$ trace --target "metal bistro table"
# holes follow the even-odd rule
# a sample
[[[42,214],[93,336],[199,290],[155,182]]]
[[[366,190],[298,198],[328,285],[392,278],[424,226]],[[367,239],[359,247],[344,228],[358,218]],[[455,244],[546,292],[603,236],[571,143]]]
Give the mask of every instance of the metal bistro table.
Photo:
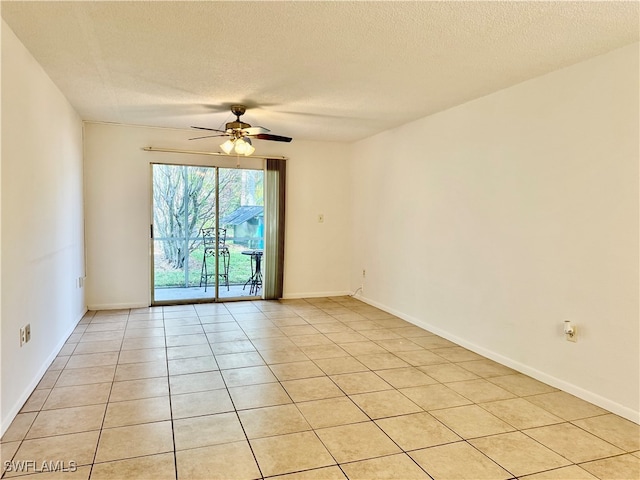
[[[250,295],[257,295],[258,291],[262,286],[261,260],[263,255],[263,250],[246,250],[241,252],[244,256],[245,255],[251,256],[251,262],[252,274],[248,281],[244,284],[243,291],[247,285],[250,285]]]

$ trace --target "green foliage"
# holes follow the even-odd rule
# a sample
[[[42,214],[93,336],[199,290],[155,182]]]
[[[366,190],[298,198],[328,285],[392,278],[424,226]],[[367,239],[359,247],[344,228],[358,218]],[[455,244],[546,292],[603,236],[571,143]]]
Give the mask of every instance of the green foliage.
[[[243,285],[251,277],[251,257],[241,253],[247,247],[229,245],[230,256],[229,281],[230,285]],[[154,275],[155,288],[174,287],[184,287],[185,275],[184,267],[180,269],[170,268],[160,269],[156,268]],[[201,245],[189,254],[189,287],[195,287],[200,285],[200,280],[203,257],[203,249]],[[207,265],[213,264],[212,260],[208,260],[212,263]],[[220,268],[222,267],[222,263],[220,263]]]

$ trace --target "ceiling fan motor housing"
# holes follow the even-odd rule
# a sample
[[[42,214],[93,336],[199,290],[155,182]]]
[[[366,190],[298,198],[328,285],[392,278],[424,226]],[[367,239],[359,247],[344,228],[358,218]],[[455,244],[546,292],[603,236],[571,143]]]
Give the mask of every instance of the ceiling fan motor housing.
[[[243,105],[231,105],[231,112],[237,117],[235,121],[226,123],[226,130],[234,130],[250,128],[251,126],[250,124],[242,122],[239,117],[246,112],[246,107]]]

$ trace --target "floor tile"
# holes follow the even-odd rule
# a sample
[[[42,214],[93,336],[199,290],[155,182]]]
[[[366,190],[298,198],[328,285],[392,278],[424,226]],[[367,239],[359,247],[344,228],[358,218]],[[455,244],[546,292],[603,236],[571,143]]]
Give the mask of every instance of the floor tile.
[[[360,362],[372,370],[378,370],[395,368],[408,367],[409,364],[395,355],[390,353],[385,353],[379,354],[362,355],[355,357]]]
[[[173,420],[174,434],[176,450],[182,450],[196,448],[240,441],[245,440],[245,434],[238,418],[235,412],[225,413]]]
[[[563,391],[554,392],[526,397],[528,401],[535,404],[553,414],[566,420],[576,420],[589,417],[601,415],[609,413],[603,409]]]
[[[251,341],[247,340],[235,340],[237,341],[232,341],[216,343],[211,343],[211,349],[215,355],[229,354],[234,353],[251,352],[255,352],[256,349]]]
[[[306,361],[276,364],[269,366],[278,380],[283,381],[323,376],[325,375],[312,361],[308,360]]]
[[[524,431],[523,433],[575,463],[580,463],[603,458],[611,456],[623,454],[624,451],[585,431],[580,428],[568,423],[561,424],[531,429]]]
[[[406,451],[414,450],[459,441],[460,437],[438,420],[427,412],[418,413],[376,420],[376,424],[397,444]]]
[[[250,441],[253,451],[264,476],[269,476],[334,465],[334,460],[323,444],[313,432],[303,432],[256,439]]]
[[[16,441],[12,442],[8,442],[0,444],[0,476],[8,469],[16,469],[19,467],[17,465],[10,463],[18,449],[21,444],[21,441]]]
[[[33,423],[25,438],[29,439],[95,430],[100,430],[105,412],[106,404],[93,405],[52,410],[41,411]]]
[[[226,389],[220,389],[216,390],[173,395],[171,395],[171,406],[174,419],[228,412],[233,411],[234,407]]]
[[[165,334],[165,328],[153,327],[155,328],[145,328],[127,329],[124,334],[124,338],[146,338],[155,337],[164,338]],[[90,334],[85,334],[83,337]]]
[[[296,406],[292,404],[283,405],[246,410],[239,412],[240,420],[249,439],[294,433],[311,430],[311,426],[307,422]]]
[[[369,419],[348,397],[341,397],[339,398],[334,398],[304,402],[296,404],[298,408],[311,426],[315,429],[343,425],[368,421]]]
[[[350,480],[399,479],[412,480],[425,479],[430,480],[431,478],[408,455],[404,453],[350,463],[342,465],[342,468]]]
[[[470,404],[472,402],[444,385],[438,384],[424,386],[404,388],[399,391],[425,410],[432,410],[452,407]]]
[[[514,431],[513,427],[480,407],[476,405],[470,405],[432,411],[431,414],[463,438],[467,439],[492,435]]]
[[[374,372],[366,371],[368,372],[359,372],[332,376],[331,378],[346,394],[354,394],[393,389],[393,387]]]
[[[481,407],[488,411],[499,418],[520,430],[530,428],[560,423],[563,421],[562,419],[533,404],[522,398],[503,400],[481,404]]]
[[[103,429],[101,433],[95,460],[97,462],[105,462],[148,455],[170,452],[174,450],[171,422],[166,422],[151,423],[107,429]]]
[[[344,357],[328,358],[315,360],[315,363],[328,375],[334,375],[365,371],[370,369],[354,358],[349,356],[350,357]]]
[[[102,383],[100,384],[82,385],[66,387],[57,387],[51,390],[47,399],[42,408],[45,410],[107,403],[112,385],[111,383]]]
[[[465,442],[459,442],[410,452],[409,455],[435,480],[456,480],[460,479],[479,480],[502,480],[511,479],[512,475],[480,452]]]
[[[383,370],[376,370],[375,373],[395,388],[403,388],[427,385],[437,383],[438,382],[417,368],[411,367]]]
[[[382,330],[375,330],[368,332],[362,332],[362,334],[376,341],[376,343],[387,350],[391,353],[395,353],[416,350],[420,350],[424,348],[409,339],[401,337],[385,329]]]
[[[115,374],[115,381],[133,380],[137,379],[159,377],[167,376],[167,365],[166,361],[154,361],[152,362],[148,362],[128,364],[122,364],[118,365]]]
[[[39,412],[27,412],[25,413],[19,413],[15,418],[2,437],[1,442],[22,441],[31,427]]]
[[[154,479],[163,480],[174,480],[176,477],[174,456],[171,452],[166,454],[153,455],[123,460],[95,464],[91,472],[91,480],[121,480],[125,478],[130,479],[140,479],[149,478],[151,471]]]
[[[138,338],[125,338],[122,342],[122,351],[135,350],[155,348],[165,348],[165,338],[161,337],[140,337]],[[169,337],[166,340],[166,344],[170,345]],[[75,350],[77,354],[79,349]],[[206,338],[204,340],[206,343]]]
[[[348,343],[357,342],[367,341],[368,340],[365,336],[350,329],[349,330],[328,333],[324,333],[330,340],[340,345]],[[323,331],[324,329],[318,328],[319,331]]]
[[[74,460],[78,466],[91,464],[93,460],[96,449],[98,443],[99,431],[86,432],[53,436],[24,441],[19,448],[14,457],[14,461],[30,461],[46,459],[66,459],[67,461]]]
[[[232,478],[236,480],[246,480],[259,479],[261,475],[247,441],[237,442],[180,451],[176,452],[176,459],[178,478],[198,480],[227,480]]]
[[[168,367],[169,375],[180,375],[219,370],[218,365],[213,355],[207,355],[209,356],[184,358],[172,360],[168,360]]]
[[[403,351],[395,353],[397,356],[412,366],[424,366],[442,364],[448,363],[449,361],[429,350],[423,349],[418,350]]]
[[[168,348],[172,347],[204,344],[208,344],[208,339],[206,335],[202,334],[197,334],[195,335],[184,335],[166,336],[166,345]],[[158,343],[161,343],[158,341],[162,339],[157,339]]]
[[[556,391],[558,390],[523,374],[513,374],[515,375],[510,375],[494,377],[489,378],[489,381],[519,396],[527,396]]]
[[[515,398],[514,394],[503,389],[494,384],[483,379],[447,383],[448,387],[467,398],[475,403],[489,402],[499,400]]]
[[[450,341],[436,335],[431,335],[429,336],[425,336],[412,338],[411,340],[415,343],[423,347],[423,348],[432,349],[442,348],[455,346],[456,344]]]
[[[356,342],[343,344],[341,348],[342,348],[352,356],[381,353],[388,353],[388,351],[374,342],[372,341],[364,341],[362,342]]]
[[[397,390],[387,390],[383,391],[366,393],[353,395],[349,396],[370,418],[375,419],[407,414],[421,412],[421,408]]]
[[[166,362],[166,352],[165,348],[146,348],[144,349],[139,349],[125,350],[121,351],[118,360],[118,364],[138,363],[158,361]]]
[[[613,414],[607,414],[605,415],[573,421],[574,424],[580,427],[610,443],[628,452],[635,451],[640,449],[640,426],[630,421]]]
[[[55,371],[47,370],[35,389],[53,388],[59,378],[61,371]],[[112,378],[112,374],[109,380],[109,382]]]
[[[302,349],[302,347],[315,346],[329,345],[333,345],[333,342],[329,339],[322,333],[314,333],[316,334],[295,336],[289,337],[292,342],[297,346]]]
[[[169,377],[169,382],[171,389],[171,394],[174,395],[199,392],[218,389],[225,388],[225,384],[219,371],[206,371],[208,372],[203,372],[180,375],[173,375]]]
[[[50,370],[63,370],[66,366],[70,358],[70,356],[59,356],[54,359],[54,360],[49,367]]]
[[[1,440],[2,460],[58,457],[80,459],[78,472],[65,474],[69,479],[150,478],[230,478],[285,480],[353,478],[427,478],[425,471],[435,479],[551,479],[640,478],[640,426],[495,362],[352,297],[339,297],[170,306],[114,311],[86,312]],[[37,479],[60,478],[43,472]]]
[[[36,412],[42,409],[48,397],[51,392],[51,389],[35,389],[32,393],[21,409],[19,413]]]
[[[166,376],[146,379],[130,380],[119,382],[113,382],[109,401],[114,402],[169,395],[169,391],[168,382]]]
[[[344,393],[327,377],[316,377],[314,378],[294,380],[282,382],[282,385],[294,402],[302,402],[344,396]]]
[[[228,389],[236,409],[239,410],[292,403],[292,400],[282,386],[278,383],[263,384],[235,387]]]
[[[432,352],[445,359],[451,362],[461,362],[477,360],[481,360],[484,358],[479,355],[471,351],[459,346],[454,347],[431,349],[431,353]]]
[[[61,372],[55,384],[56,387],[79,385],[83,385],[110,382],[113,381],[116,370],[116,366],[114,364],[109,366],[103,366],[65,370]]]
[[[457,365],[478,376],[485,378],[510,375],[516,374],[517,372],[510,368],[488,359],[482,359],[473,361],[459,362]]]
[[[308,361],[308,357],[297,347],[290,347],[288,348],[266,349],[260,349],[260,354],[267,364],[271,365],[278,364],[295,362]]]
[[[329,467],[325,467],[316,469],[307,470],[300,472],[282,475],[275,477],[266,477],[272,480],[345,480],[347,478],[338,466],[333,466]]]
[[[322,359],[344,357],[348,357],[349,355],[346,351],[337,345],[330,343],[332,344],[323,345],[301,346],[300,348],[307,357],[312,360],[317,360]]]
[[[629,454],[600,460],[586,463],[579,465],[583,468],[600,479],[615,480],[627,480],[640,478],[640,459],[632,455]]]
[[[513,432],[499,435],[468,440],[474,446],[504,468],[515,475],[520,476],[566,466],[570,464],[568,460],[519,432]]]
[[[74,351],[75,354],[91,353],[110,352],[117,352],[121,350],[122,341],[118,340],[108,340],[110,341],[87,342],[78,343],[75,348]]]
[[[258,366],[254,367],[248,367],[226,370],[222,370],[221,373],[228,388],[231,387],[277,382],[277,379],[269,367],[265,366]]]
[[[401,453],[399,447],[373,422],[360,423],[320,429],[316,430],[317,434],[334,458],[340,463],[350,462],[368,459],[397,453]]]
[[[216,360],[220,369],[229,369],[247,367],[265,365],[265,362],[259,354],[254,352],[245,352],[241,353],[220,355],[216,355]]]
[[[165,396],[115,402],[110,402],[107,407],[103,428],[107,428],[138,424],[142,423],[157,422],[171,419],[171,410],[169,400],[169,395]]]
[[[576,465],[572,465],[567,467],[563,467],[535,474],[523,476],[520,480],[598,480],[597,478],[579,466]]]
[[[77,354],[70,356],[65,368],[71,369],[78,368],[84,368],[111,365],[115,365],[118,361],[119,352],[105,352],[101,353],[97,353]]]

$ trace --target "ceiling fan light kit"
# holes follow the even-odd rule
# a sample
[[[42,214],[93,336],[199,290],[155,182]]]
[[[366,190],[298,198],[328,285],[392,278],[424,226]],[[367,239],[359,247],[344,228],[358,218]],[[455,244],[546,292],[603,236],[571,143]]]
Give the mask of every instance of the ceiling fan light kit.
[[[266,140],[282,142],[291,142],[293,138],[269,134],[270,130],[263,127],[253,127],[249,124],[241,121],[240,116],[246,112],[246,107],[243,105],[231,105],[231,112],[236,116],[236,120],[225,124],[225,131],[211,128],[191,126],[193,128],[217,132],[218,134],[192,138],[189,140],[224,136],[231,137],[219,146],[227,154],[231,154],[232,151],[239,155],[249,156],[255,152],[255,148],[252,144],[251,137]]]

